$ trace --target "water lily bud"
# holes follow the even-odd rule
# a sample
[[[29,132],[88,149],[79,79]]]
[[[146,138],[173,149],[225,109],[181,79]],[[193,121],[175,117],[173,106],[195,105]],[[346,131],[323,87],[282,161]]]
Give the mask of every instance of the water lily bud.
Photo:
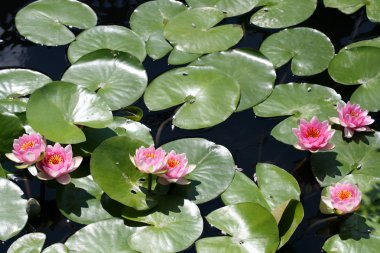
[[[356,185],[349,183],[338,183],[335,185],[329,187],[329,197],[325,197],[323,201],[324,201],[327,206],[334,210],[335,213],[339,214],[343,214],[352,213],[360,207],[361,197],[361,193],[359,189]]]
[[[178,154],[177,155],[175,151],[170,151],[166,158],[166,162],[164,166],[164,168],[167,172],[158,176],[160,177],[157,181],[161,184],[166,185],[170,183],[175,183],[183,185],[191,183],[186,179],[184,177],[193,171],[195,167],[194,165],[189,165],[188,167],[188,161],[186,155],[187,154]]]
[[[166,170],[162,167],[165,165],[166,153],[162,148],[155,149],[152,144],[150,147],[146,148],[142,146],[138,149],[137,149],[134,157],[130,156],[130,158],[132,162],[142,173],[151,174],[161,174],[165,172]]]
[[[298,142],[293,146],[296,148],[302,150],[307,150],[311,152],[315,152],[323,150],[330,150],[334,148],[333,144],[329,142],[336,130],[331,130],[331,127],[327,121],[320,122],[317,117],[313,117],[310,122],[309,122],[301,118],[298,128],[292,128],[293,132],[296,136],[298,138]]]

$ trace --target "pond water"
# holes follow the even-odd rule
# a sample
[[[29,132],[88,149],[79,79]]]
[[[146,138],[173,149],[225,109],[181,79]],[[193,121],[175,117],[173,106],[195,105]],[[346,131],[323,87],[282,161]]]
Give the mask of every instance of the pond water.
[[[255,167],[258,162],[272,163],[292,173],[299,182],[302,192],[301,198],[305,209],[305,218],[289,242],[279,252],[305,252],[306,247],[309,253],[320,252],[325,239],[334,232],[334,226],[329,227],[323,224],[310,225],[324,217],[319,211],[320,188],[311,173],[308,153],[298,151],[291,146],[276,141],[270,134],[271,129],[284,118],[274,118],[264,119],[255,116],[252,109],[241,112],[237,113],[221,124],[207,129],[189,131],[173,128],[170,123],[164,126],[158,145],[177,139],[191,137],[199,137],[204,138],[224,146],[230,150],[238,167],[242,169],[245,174],[252,178],[255,171]],[[39,71],[49,76],[54,80],[59,80],[64,71],[69,65],[66,55],[67,46],[53,47],[45,47],[31,43],[22,38],[17,32],[14,25],[14,17],[18,10],[32,1],[13,0],[7,2],[7,6],[0,6],[0,68],[18,67],[27,68]],[[318,9],[309,20],[299,25],[314,28],[326,34],[334,44],[336,51],[348,44],[359,40],[368,39],[380,36],[380,26],[368,21],[363,9],[353,15],[347,16],[334,9],[326,9],[320,3]],[[46,233],[47,239],[45,246],[58,242],[63,242],[73,233],[83,226],[69,221],[59,213],[55,203],[55,191],[51,188],[47,187],[45,194],[45,201],[41,201],[42,209],[41,216],[31,220],[20,236],[28,232],[36,231]],[[105,0],[91,1],[83,1],[94,9],[98,16],[98,25],[114,24],[128,26],[128,21],[132,12],[137,6],[146,1],[120,0]],[[335,84],[326,72],[310,77],[299,77],[291,75],[289,63],[278,70],[276,84],[292,82],[304,82],[320,84],[332,87],[345,98],[349,97],[356,87],[343,87]],[[265,30],[249,25],[249,14],[241,17],[226,19],[225,23],[237,23],[242,24],[245,30],[245,35],[241,41],[236,47],[249,47],[257,50],[264,39],[277,30]],[[144,112],[142,123],[150,127],[154,138],[162,122],[173,115],[174,109],[158,112],[149,112],[141,98],[135,105],[142,108]],[[147,58],[144,63],[150,81],[163,72],[176,66],[168,66],[166,58],[156,61]],[[40,182],[31,178],[19,177],[18,182],[28,198],[33,197],[37,199],[41,197]],[[203,217],[224,204],[218,199],[200,206]],[[220,235],[220,231],[212,228],[205,222],[203,237]],[[0,252],[6,252],[11,243],[19,236],[0,244]],[[195,252],[194,246],[184,252]],[[379,122],[379,114],[371,115]],[[373,128],[380,129],[378,122]]]

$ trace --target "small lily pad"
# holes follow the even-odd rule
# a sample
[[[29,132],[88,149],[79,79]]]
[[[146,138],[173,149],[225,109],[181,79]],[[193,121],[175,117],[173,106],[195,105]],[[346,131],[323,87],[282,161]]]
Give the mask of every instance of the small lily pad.
[[[97,19],[96,13],[87,5],[75,0],[40,0],[31,3],[19,11],[16,16],[15,21],[17,29],[22,36],[35,43],[50,46],[64,45],[74,40],[76,36],[68,29],[72,27],[82,29],[87,29],[96,25]]]
[[[169,53],[173,48],[168,41],[164,38],[163,31],[159,31],[152,34],[151,35],[146,42],[146,49],[147,53],[151,58],[156,60],[160,59]]]
[[[205,7],[214,7],[226,13],[227,17],[237,16],[248,12],[254,8],[259,2],[259,0],[237,0],[233,1],[225,0],[186,0],[186,1],[192,8]]]
[[[60,243],[56,243],[52,245],[43,250],[42,253],[69,253],[69,250],[64,244]]]
[[[268,37],[261,45],[260,50],[275,66],[277,69],[292,59],[291,68],[293,74],[300,76],[305,76],[317,74],[325,70],[334,56],[335,50],[329,38],[324,34],[317,30],[303,27],[299,27],[299,28],[285,29]]]
[[[14,139],[16,139],[22,135],[24,131],[23,125],[20,119],[14,114],[9,112],[4,108],[0,106],[0,130],[1,128],[0,135],[0,152],[4,153],[8,153],[12,150],[12,146]]]
[[[171,52],[168,58],[168,63],[172,65],[176,65],[185,64],[193,61],[199,57],[201,56],[201,54],[197,54],[189,53],[179,50],[176,48],[174,48]]]
[[[46,239],[46,235],[42,233],[31,233],[23,236],[18,239],[14,242],[12,244],[9,248],[7,252],[8,253],[37,253],[41,252],[41,251]]]
[[[361,8],[365,6],[366,7],[367,15],[368,19],[372,21],[373,22],[380,22],[380,2],[376,0],[323,0],[325,7],[336,8],[340,10],[342,12],[346,14],[351,14],[355,12]]]
[[[152,136],[150,132],[151,130],[146,126],[141,123],[128,119],[121,117],[114,117],[113,121],[108,127],[117,133],[117,135],[121,136],[126,135],[130,135],[137,140],[139,140],[144,143],[146,143],[153,146],[154,142]]]

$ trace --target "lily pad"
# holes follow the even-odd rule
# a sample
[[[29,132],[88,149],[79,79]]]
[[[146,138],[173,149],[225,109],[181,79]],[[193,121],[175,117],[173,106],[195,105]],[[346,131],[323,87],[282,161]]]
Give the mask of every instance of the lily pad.
[[[172,65],[176,65],[185,64],[193,61],[199,57],[201,56],[201,54],[197,54],[189,53],[179,50],[176,48],[174,48],[171,52],[168,58],[168,63]]]
[[[78,60],[83,56],[91,52],[96,51],[100,49],[107,49],[129,53],[137,58],[142,62],[146,58],[145,44],[143,39],[137,34],[133,31],[127,28],[122,26],[112,25],[106,26],[97,26],[90,29],[86,30],[78,35],[75,41],[71,43],[68,49],[67,55],[70,62],[74,63]]]
[[[346,14],[351,14],[355,12],[361,8],[365,6],[366,7],[367,15],[368,19],[372,21],[373,22],[380,22],[380,2],[376,0],[323,0],[325,7],[336,8],[340,10],[342,12]]]
[[[112,120],[112,114],[108,106],[103,99],[99,97],[93,92],[71,83],[57,81],[48,84],[34,92],[31,96],[28,103],[26,113],[28,122],[33,129],[45,136],[49,140],[62,143],[77,143],[85,141],[85,136],[81,129],[77,125],[81,125],[96,128],[105,128]]]
[[[28,98],[15,98],[17,99],[11,98],[6,98],[4,99],[0,99],[0,107],[2,107],[11,113],[22,113],[26,111],[27,101],[28,103]]]
[[[129,155],[134,155],[137,148],[144,146],[148,147],[151,143],[145,143],[131,135],[129,136],[118,136],[107,139],[93,152],[90,163],[91,173],[95,181],[109,197],[127,206],[140,210],[145,210],[151,208],[157,204],[154,198],[147,193],[148,183],[148,175],[142,173],[134,166],[130,160]]]
[[[204,7],[202,8],[190,8],[169,19],[164,29],[164,37],[179,50],[190,53],[203,54],[226,50],[238,43],[243,36],[243,30],[239,25],[233,24],[224,25],[213,27],[225,18],[225,14],[221,11],[214,8]]]
[[[168,41],[164,38],[163,31],[159,31],[152,34],[151,34],[146,42],[146,50],[148,55],[153,59],[160,59],[169,53],[173,48]]]
[[[287,204],[285,210],[281,212],[281,218],[278,224],[280,237],[280,241],[279,248],[280,248],[286,244],[291,237],[302,221],[304,216],[304,210],[301,202],[297,200],[291,199]]]
[[[114,51],[107,49],[102,49],[97,51],[87,54],[66,70],[62,78],[63,81],[75,83],[80,86],[96,92],[108,104],[112,110],[116,110],[132,104],[142,96],[147,85],[147,75],[143,66],[140,61],[130,54],[118,51]]]
[[[366,40],[358,41],[354,43],[352,43],[348,45],[341,49],[341,51],[342,51],[353,48],[358,47],[364,47],[362,46],[369,47],[380,47],[380,37],[377,38],[368,40]]]
[[[236,109],[240,96],[240,88],[238,83],[223,73],[212,67],[205,67],[191,66],[175,69],[167,72],[154,79],[145,91],[144,98],[145,103],[149,109],[153,111],[163,110],[178,105],[182,105],[175,115],[173,121],[174,125],[180,128],[187,129],[198,129],[213,126],[222,122],[228,118]]]
[[[56,243],[52,245],[43,250],[42,253],[69,253],[69,250],[64,244],[60,243]]]
[[[128,119],[121,117],[114,117],[113,122],[107,126],[118,134],[116,135],[122,136],[124,135],[129,136],[133,136],[134,139],[139,140],[144,143],[151,145],[155,144],[154,143],[152,136],[150,132],[151,130],[146,126],[141,123]]]
[[[259,2],[261,0],[237,0],[233,1],[225,0],[186,0],[186,1],[192,8],[205,7],[214,7],[222,11],[227,14],[225,15],[228,17],[237,16],[248,12],[254,8]]]
[[[297,142],[297,138],[292,133],[292,128],[297,128],[297,121],[303,118],[309,121],[313,116],[317,116],[319,120],[327,120],[329,116],[336,116],[335,104],[342,99],[336,91],[330,88],[318,85],[308,84],[290,83],[277,85],[269,98],[262,103],[255,106],[253,109],[256,115],[262,117],[291,116],[278,124],[271,132],[272,136],[278,140],[291,145]]]
[[[188,159],[188,163],[196,166],[195,168],[186,178],[192,182],[188,185],[176,185],[176,186],[173,192],[178,195],[182,196],[193,201],[198,204],[207,202],[215,198],[225,191],[231,183],[233,179],[235,171],[235,167],[233,158],[230,152],[224,147],[204,139],[196,138],[187,138],[173,141],[162,146],[163,149],[168,152],[173,149],[177,153],[185,153]]]
[[[21,197],[24,193],[18,186],[9,180],[0,177],[0,194],[1,198],[0,213],[0,223],[2,224],[0,227],[0,240],[5,241],[19,233],[24,227],[28,219],[28,215],[26,211],[27,201]]]
[[[88,224],[103,220],[112,218],[112,216],[105,210],[103,208],[100,201],[103,192],[99,186],[94,182],[91,175],[86,177],[80,178],[73,178],[70,184],[64,187],[59,187],[57,194],[57,205],[60,211],[64,216],[73,221],[82,224]]]
[[[279,243],[279,234],[276,222],[271,213],[263,207],[255,203],[242,203],[228,206],[215,210],[206,217],[209,223],[230,236],[205,238],[196,242],[196,248],[198,253],[225,253],[234,252],[238,253],[259,252],[275,252]]]
[[[178,252],[184,250],[193,244],[198,237],[202,234],[203,228],[203,220],[197,205],[189,201],[178,198],[171,197],[160,200],[159,205],[153,211],[146,215],[134,217],[134,220],[148,224],[149,226],[142,227],[128,239],[132,248],[140,252],[149,253],[163,253]]]
[[[305,0],[301,1],[297,0],[260,0],[259,5],[262,8],[252,15],[251,19],[251,23],[257,26],[265,28],[283,28],[296,25],[308,19],[314,12],[316,8],[317,4],[317,0]]]
[[[7,252],[8,253],[40,253],[44,244],[46,237],[46,235],[42,233],[31,233],[23,236],[18,239],[14,242],[12,244],[9,248]]]
[[[79,230],[67,240],[65,244],[69,250],[69,252],[94,253],[114,252],[123,253],[132,253],[136,252],[131,248],[127,242],[128,238],[136,231],[136,228],[128,227],[124,225],[123,220],[119,219],[109,219],[111,220],[100,221],[89,225]]]
[[[317,74],[325,70],[334,56],[335,50],[329,38],[324,34],[317,30],[303,27],[299,27],[299,28],[285,29],[268,37],[261,45],[260,50],[275,66],[277,69],[292,59],[291,68],[293,74],[300,76],[307,76]]]
[[[31,3],[19,11],[16,16],[15,21],[17,29],[22,36],[35,43],[50,46],[64,45],[74,40],[76,36],[68,29],[72,27],[82,29],[87,29],[96,25],[97,17],[94,11],[87,5],[78,1],[72,0],[40,0]]]
[[[241,99],[237,111],[241,111],[249,108],[265,100],[271,93],[273,89],[273,85],[276,78],[276,74],[272,63],[260,53],[250,49],[235,49],[230,51],[214,53],[203,57],[192,63],[192,65],[203,66],[211,66],[219,70],[231,78],[239,83],[241,91]]]
[[[1,128],[0,135],[0,152],[4,153],[8,153],[12,150],[12,146],[14,139],[16,139],[22,135],[24,131],[23,125],[20,119],[14,114],[9,112],[4,108],[0,107],[0,130]]]

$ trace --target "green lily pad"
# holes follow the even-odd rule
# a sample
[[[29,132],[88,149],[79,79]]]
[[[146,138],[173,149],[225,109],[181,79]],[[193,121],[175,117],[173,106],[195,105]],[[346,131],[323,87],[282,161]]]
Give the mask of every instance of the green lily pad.
[[[328,253],[336,253],[357,252],[357,253],[364,252],[376,252],[376,251],[380,246],[380,238],[377,236],[369,236],[369,238],[364,238],[366,237],[360,238],[358,241],[357,239],[345,238],[338,235],[334,235],[327,240],[323,246],[323,250],[327,252]]]
[[[168,41],[164,38],[163,31],[159,31],[152,34],[151,34],[146,42],[146,50],[148,55],[153,59],[160,59],[169,53],[173,48]]]
[[[7,178],[7,173],[8,175],[7,171],[5,171],[0,162],[0,178],[8,179]]]
[[[243,35],[243,31],[240,26],[231,24],[213,27],[225,18],[225,14],[221,11],[214,8],[204,7],[202,8],[190,8],[169,19],[164,29],[164,37],[179,50],[190,53],[203,54],[226,50],[238,43]]]
[[[84,31],[78,35],[75,41],[71,43],[68,49],[67,55],[70,62],[74,63],[78,60],[83,56],[91,52],[96,51],[100,49],[107,49],[129,53],[137,58],[142,62],[146,56],[145,44],[143,39],[137,34],[133,31],[127,28],[122,26],[112,25],[106,26],[97,26],[90,29]]]
[[[172,65],[176,65],[185,64],[193,61],[199,57],[201,56],[201,54],[197,54],[189,53],[182,51],[176,48],[174,48],[171,52],[168,58],[168,63]]]
[[[100,200],[103,193],[101,189],[93,180],[91,175],[86,177],[80,178],[73,178],[70,184],[64,187],[59,187],[57,194],[57,205],[60,211],[64,216],[73,221],[82,224],[88,224],[103,220],[113,218],[102,206]]]
[[[4,153],[8,153],[12,150],[12,146],[14,139],[16,139],[21,136],[24,132],[24,130],[23,125],[21,121],[15,114],[8,112],[5,108],[1,107],[0,108],[0,130],[1,128],[0,135],[0,152]]]
[[[350,49],[357,47],[380,47],[380,37],[377,38],[368,40],[366,40],[358,41],[354,43],[352,43],[348,45],[341,49],[341,51],[347,50]]]
[[[291,145],[297,142],[297,138],[292,132],[292,128],[297,128],[298,124],[297,121],[303,118],[309,121],[313,116],[317,116],[320,121],[327,120],[329,116],[336,116],[335,104],[342,99],[336,91],[330,88],[318,85],[308,84],[291,83],[285,84],[277,85],[269,98],[260,104],[256,105],[253,109],[256,115],[262,117],[291,116],[278,124],[271,132],[272,136],[278,140]]]
[[[291,68],[293,74],[300,76],[307,76],[317,74],[325,70],[334,56],[335,50],[329,38],[324,34],[317,30],[303,27],[299,27],[300,28],[285,29],[268,37],[261,45],[260,50],[275,66],[277,68],[285,64],[292,59]]]
[[[280,238],[280,242],[279,247],[280,248],[286,244],[291,237],[302,221],[304,216],[304,210],[301,202],[293,199],[289,201],[288,202],[284,211],[281,211],[281,218],[278,224]]]
[[[202,57],[193,63],[191,65],[204,66],[211,66],[219,70],[231,78],[239,83],[241,91],[241,99],[237,111],[241,111],[249,108],[265,100],[271,93],[273,89],[273,85],[276,78],[276,74],[272,63],[260,53],[250,49],[236,49],[229,51],[215,53]]]
[[[191,200],[198,204],[207,202],[215,198],[225,191],[231,183],[233,179],[235,171],[235,167],[233,158],[230,152],[224,147],[204,139],[196,138],[187,138],[173,141],[162,146],[165,151],[169,152],[173,149],[177,153],[185,153],[188,159],[188,163],[196,166],[195,168],[186,178],[192,182],[188,185],[177,185],[173,191],[176,194]]]
[[[259,0],[239,0],[235,1],[223,0],[186,0],[186,1],[192,8],[205,7],[214,7],[222,11],[227,14],[225,15],[228,17],[237,16],[248,12],[254,8],[259,2]]]
[[[23,236],[18,239],[14,242],[12,244],[9,248],[7,252],[8,253],[40,253],[44,244],[46,237],[46,235],[42,233],[31,233]]]
[[[263,207],[255,203],[241,203],[228,206],[215,210],[206,217],[209,223],[230,236],[205,238],[196,242],[196,248],[198,253],[227,253],[234,252],[238,253],[259,252],[275,252],[279,244],[279,234],[276,222],[271,213]]]
[[[374,134],[362,133],[355,133],[352,139],[347,140],[342,137],[343,134],[341,130],[336,130],[331,142],[335,144],[335,148],[333,150],[326,152],[316,153],[311,156],[311,164],[314,175],[319,183],[323,186],[327,186],[337,182],[350,173],[370,175],[376,177],[380,177],[380,173],[377,165],[380,161],[378,153],[380,146],[380,132],[375,132]]]
[[[118,134],[116,135],[122,136],[124,135],[129,136],[133,136],[133,138],[149,145],[153,145],[154,143],[153,139],[150,133],[150,129],[146,126],[141,123],[133,121],[132,120],[121,117],[114,117],[113,122],[107,126]]]
[[[6,98],[4,99],[0,99],[0,107],[2,107],[11,113],[22,113],[26,111],[27,101],[28,103],[28,98],[15,98],[17,99],[11,98]]]
[[[94,253],[114,252],[123,253],[135,253],[135,251],[131,248],[127,242],[128,238],[136,231],[136,228],[128,227],[124,225],[123,220],[119,219],[109,219],[111,220],[100,221],[89,225],[79,230],[67,240],[65,244],[69,250],[69,252]]]
[[[77,143],[85,141],[85,136],[81,129],[77,125],[81,125],[96,128],[105,128],[112,120],[112,114],[107,104],[93,92],[78,86],[71,83],[57,81],[48,84],[34,92],[31,96],[28,103],[26,113],[28,122],[33,129],[45,136],[49,140],[62,143]]]
[[[50,46],[64,45],[74,40],[76,36],[65,26],[83,29],[87,29],[96,25],[97,17],[94,11],[87,5],[78,1],[72,0],[40,0],[31,3],[19,11],[16,16],[15,21],[17,29],[22,36],[35,43]]]
[[[69,250],[64,244],[60,243],[56,243],[46,248],[41,252],[43,253],[69,253]]]
[[[9,180],[0,177],[0,193],[2,205],[1,203],[0,208],[0,223],[2,224],[0,227],[0,240],[5,241],[19,233],[24,227],[28,219],[28,216],[26,210],[27,205],[27,201],[21,197],[24,193],[18,186]]]
[[[203,229],[203,220],[197,205],[189,201],[178,198],[169,197],[162,199],[157,207],[146,215],[136,215],[133,219],[150,225],[141,228],[129,238],[129,242],[132,248],[140,252],[149,253],[162,253],[179,252],[191,246],[202,233]]]
[[[151,143],[145,143],[131,135],[126,136],[118,136],[107,139],[101,145],[96,148],[91,157],[90,168],[94,180],[109,197],[127,206],[140,210],[145,210],[151,208],[157,204],[154,198],[147,193],[148,183],[148,174],[143,174],[134,166],[130,160],[129,155],[134,155],[136,150],[137,149],[142,146],[148,147]]]
[[[340,10],[342,12],[346,14],[351,14],[355,12],[361,8],[365,6],[366,7],[367,15],[368,19],[372,21],[373,22],[380,22],[380,2],[376,0],[323,0],[325,7],[336,8]]]
[[[97,51],[87,54],[66,70],[62,78],[63,81],[75,83],[80,86],[96,92],[108,104],[112,110],[116,110],[132,104],[142,96],[147,85],[147,75],[143,66],[140,61],[130,54],[118,51],[114,51],[107,49],[102,49]]]
[[[144,98],[145,103],[150,110],[155,111],[166,109],[178,105],[182,105],[173,118],[173,124],[179,128],[188,129],[198,129],[213,126],[222,122],[228,118],[236,109],[240,96],[240,88],[238,83],[226,75],[212,67],[206,67],[190,66],[188,67],[178,68],[167,72],[154,79],[145,91]]]
[[[283,28],[296,25],[304,21],[310,17],[314,12],[316,8],[317,4],[317,0],[305,0],[301,1],[297,0],[260,0],[259,4],[262,8],[252,15],[251,19],[251,23],[257,26],[265,28]]]

